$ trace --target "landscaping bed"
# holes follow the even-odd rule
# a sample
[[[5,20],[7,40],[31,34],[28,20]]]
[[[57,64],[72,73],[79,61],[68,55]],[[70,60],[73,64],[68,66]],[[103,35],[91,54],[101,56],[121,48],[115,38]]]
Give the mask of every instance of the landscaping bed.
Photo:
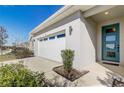
[[[64,68],[64,66],[59,66],[54,68],[53,67],[53,71],[54,71],[58,74],[64,77],[72,82],[84,75],[88,73],[90,71],[83,71],[81,72],[75,69],[73,69],[68,73]]]

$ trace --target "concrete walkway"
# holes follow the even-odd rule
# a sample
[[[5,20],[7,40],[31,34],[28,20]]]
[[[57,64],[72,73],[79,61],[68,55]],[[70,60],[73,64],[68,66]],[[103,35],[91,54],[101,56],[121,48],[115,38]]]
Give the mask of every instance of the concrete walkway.
[[[101,62],[98,62],[99,64],[114,72],[115,73],[117,73],[123,77],[124,77],[124,66],[118,66],[110,64],[106,64]]]
[[[17,60],[2,62],[4,64],[18,63],[16,62],[20,61],[24,61],[24,65],[25,65],[30,69],[34,71],[46,72],[45,73],[46,78],[53,82],[54,83],[58,82],[59,84],[57,85],[63,86],[62,84],[65,82],[67,82],[66,86],[76,86],[91,87],[99,86],[100,87],[111,86],[112,81],[111,76],[115,74],[114,73],[106,68],[97,63],[91,64],[83,68],[85,70],[89,70],[90,72],[78,79],[73,82],[71,82],[67,80],[61,76],[52,71],[53,67],[55,67],[63,64],[56,62],[48,60],[43,58],[37,57],[30,57],[32,58],[27,58],[19,60]]]

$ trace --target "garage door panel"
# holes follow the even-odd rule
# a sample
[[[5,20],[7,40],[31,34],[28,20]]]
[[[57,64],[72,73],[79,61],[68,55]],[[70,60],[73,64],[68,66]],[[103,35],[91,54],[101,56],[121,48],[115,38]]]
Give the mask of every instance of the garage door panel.
[[[38,49],[38,56],[39,56],[49,59],[61,62],[62,58],[61,60],[61,50],[65,49],[65,37],[61,38],[56,38],[52,40],[49,40],[41,42],[39,40]]]

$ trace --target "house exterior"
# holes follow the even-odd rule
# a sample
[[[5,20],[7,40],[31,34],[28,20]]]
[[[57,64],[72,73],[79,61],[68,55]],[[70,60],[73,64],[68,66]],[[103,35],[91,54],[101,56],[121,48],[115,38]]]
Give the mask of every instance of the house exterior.
[[[45,21],[35,28],[30,32],[30,41],[31,49],[35,52],[35,56],[39,56],[45,58],[59,62],[62,62],[61,55],[61,50],[66,49],[71,49],[75,51],[74,64],[73,63],[74,68],[81,70],[82,70],[84,66],[91,64],[95,62],[104,62],[122,65],[124,65],[124,13],[124,6],[116,5],[79,5],[81,6],[75,5],[71,5],[69,6],[65,6],[59,10]]]

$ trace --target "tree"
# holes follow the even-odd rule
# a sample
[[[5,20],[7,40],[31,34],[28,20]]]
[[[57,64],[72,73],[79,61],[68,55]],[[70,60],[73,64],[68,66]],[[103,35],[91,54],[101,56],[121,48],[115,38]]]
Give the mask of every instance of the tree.
[[[8,36],[6,29],[4,27],[0,26],[0,51],[2,56],[3,45],[4,46],[6,44]]]

